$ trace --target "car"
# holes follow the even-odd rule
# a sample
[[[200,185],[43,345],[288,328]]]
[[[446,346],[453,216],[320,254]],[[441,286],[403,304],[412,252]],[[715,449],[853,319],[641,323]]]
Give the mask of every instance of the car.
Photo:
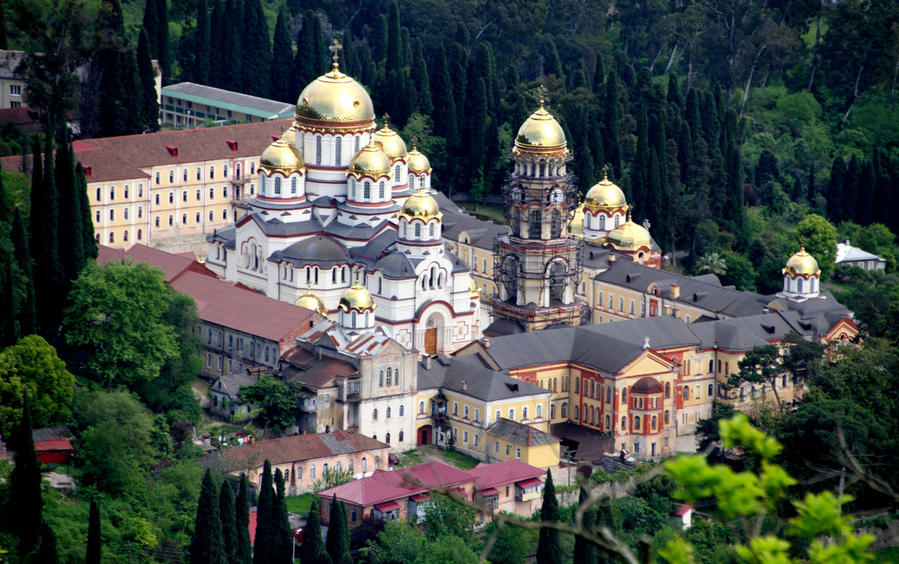
[[[400,460],[398,455],[396,454],[391,453],[388,457],[388,462],[389,466],[397,466]]]

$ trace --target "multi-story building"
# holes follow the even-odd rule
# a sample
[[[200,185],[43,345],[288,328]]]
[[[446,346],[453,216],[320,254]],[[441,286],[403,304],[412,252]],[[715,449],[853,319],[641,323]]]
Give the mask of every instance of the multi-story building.
[[[163,87],[161,91],[160,113],[161,123],[167,126],[192,128],[215,123],[234,123],[255,122],[291,118],[295,109],[295,104],[277,101],[189,82],[184,82]]]
[[[0,50],[0,109],[7,108],[17,108],[25,106],[24,98],[26,85],[24,78],[16,71],[19,65],[25,56],[25,52],[12,50]]]

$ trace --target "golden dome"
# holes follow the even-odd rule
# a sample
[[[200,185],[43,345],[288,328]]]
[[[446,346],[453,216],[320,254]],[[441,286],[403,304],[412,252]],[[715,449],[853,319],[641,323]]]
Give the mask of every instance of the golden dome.
[[[620,187],[609,180],[606,172],[604,170],[604,178],[590,188],[585,197],[586,208],[596,212],[599,209],[615,209],[627,206],[626,199],[624,194]]]
[[[584,234],[583,228],[584,222],[584,209],[585,205],[583,203],[576,207],[572,218],[569,223],[568,232],[569,236],[577,238],[583,238]]]
[[[805,251],[804,247],[801,247],[800,251],[791,256],[788,260],[785,267],[782,271],[783,274],[788,274],[792,276],[802,275],[807,276],[821,274],[816,260],[812,255]]]
[[[469,286],[471,298],[475,298],[480,296],[480,290],[477,285],[473,277],[470,276],[469,281]]]
[[[390,162],[386,153],[372,141],[364,147],[354,156],[347,173],[358,177],[363,175],[375,178],[382,175],[389,175],[390,169]]]
[[[284,131],[280,138],[284,139],[289,145],[296,147],[296,134],[297,126],[294,121],[288,129]]]
[[[340,299],[338,307],[344,311],[355,310],[361,312],[368,310],[373,310],[376,306],[371,295],[357,280],[344,294]]]
[[[304,163],[302,157],[299,152],[282,137],[270,144],[263,152],[260,159],[260,164],[259,168],[267,173],[271,173],[275,171],[281,172],[288,175],[294,172],[299,172],[304,170]]]
[[[368,93],[360,84],[350,77],[340,72],[336,61],[330,73],[321,76],[306,86],[298,98],[296,110],[296,118],[330,122],[361,122],[374,120],[374,113],[372,101]]]
[[[606,241],[616,250],[635,251],[642,247],[646,247],[651,249],[651,238],[648,230],[632,221],[629,214],[627,222],[612,230],[607,236]]]
[[[566,140],[565,135],[560,125],[552,115],[546,111],[541,99],[540,106],[520,127],[515,140],[515,144],[517,148],[533,151],[549,150],[554,152],[564,150],[566,146]]]
[[[420,218],[427,222],[429,220],[433,218],[442,218],[442,213],[436,200],[429,194],[420,189],[419,191],[411,195],[406,201],[400,214],[410,220],[414,218]]]
[[[408,152],[407,157],[408,167],[409,173],[416,174],[430,173],[432,171],[428,158],[416,149],[418,148],[414,146],[412,150]]]
[[[328,314],[327,308],[319,298],[307,290],[307,293],[300,297],[295,301],[295,305],[315,311],[324,316]]]
[[[386,154],[392,163],[398,159],[405,158],[407,154],[407,148],[405,143],[399,135],[388,127],[385,119],[385,124],[382,129],[378,130],[374,135],[374,141]]]

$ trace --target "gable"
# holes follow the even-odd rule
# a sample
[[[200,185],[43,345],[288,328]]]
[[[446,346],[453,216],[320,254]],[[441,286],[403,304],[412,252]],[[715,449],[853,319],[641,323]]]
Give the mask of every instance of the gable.
[[[619,374],[625,377],[637,376],[671,371],[676,364],[671,361],[666,359],[657,353],[651,350],[646,350],[621,370]]]

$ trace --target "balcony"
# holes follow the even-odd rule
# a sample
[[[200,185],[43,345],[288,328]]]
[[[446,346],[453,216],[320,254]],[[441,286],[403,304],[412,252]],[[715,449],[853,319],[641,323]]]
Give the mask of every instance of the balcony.
[[[357,403],[361,401],[361,394],[357,392],[353,392],[355,393],[349,393],[346,397],[346,401],[350,403]]]

